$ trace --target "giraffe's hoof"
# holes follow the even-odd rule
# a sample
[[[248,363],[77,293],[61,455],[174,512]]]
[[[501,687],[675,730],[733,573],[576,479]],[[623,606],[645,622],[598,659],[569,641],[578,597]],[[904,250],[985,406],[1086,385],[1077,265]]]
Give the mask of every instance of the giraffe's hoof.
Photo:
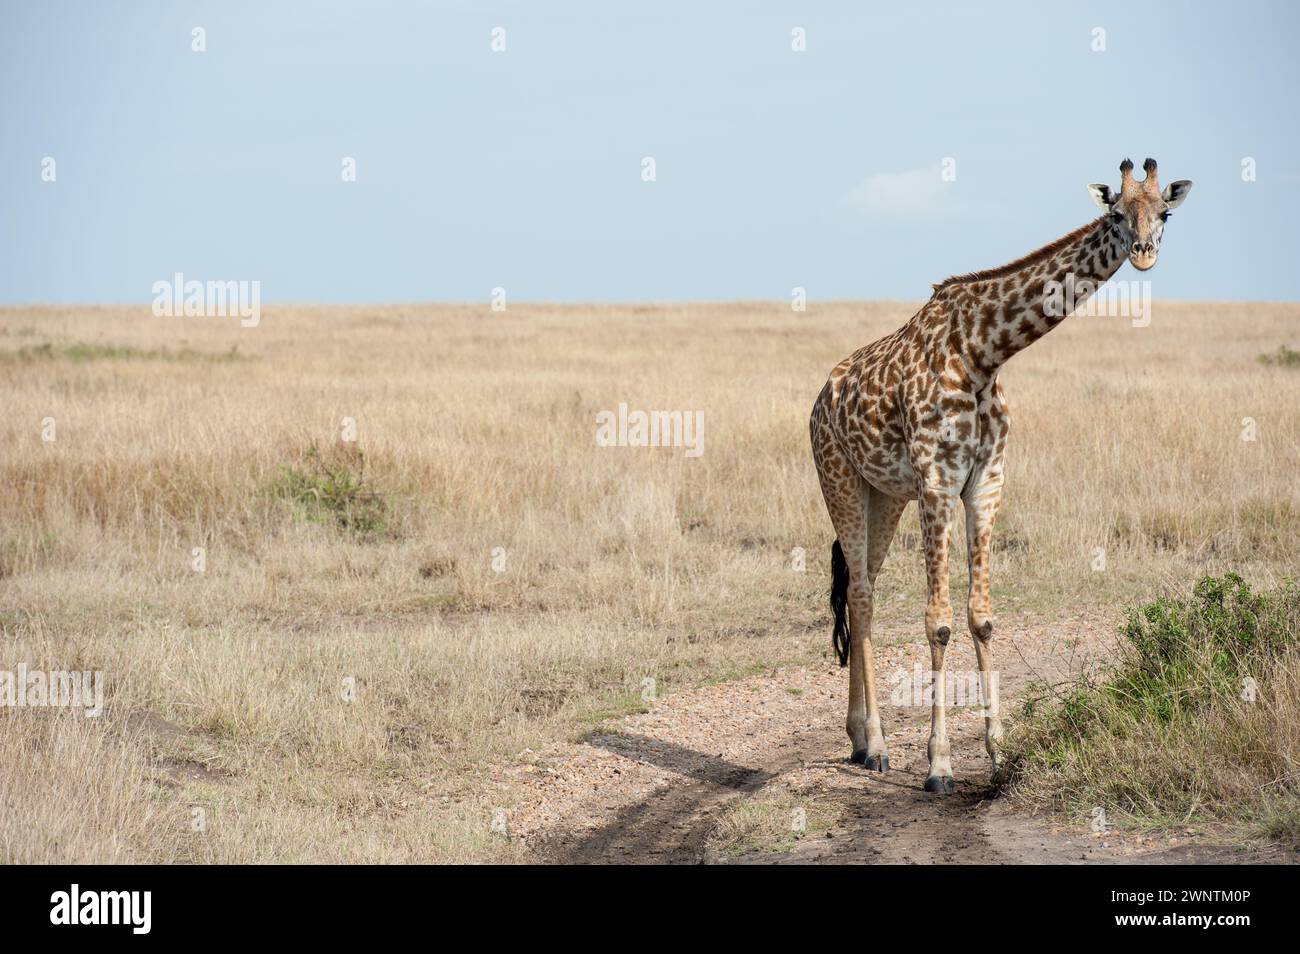
[[[955,783],[952,776],[928,776],[924,783],[924,791],[937,794],[952,794],[955,789]]]
[[[850,760],[852,763],[862,765],[868,770],[884,772],[888,771],[889,765],[888,755],[870,755],[866,749],[853,750]]]

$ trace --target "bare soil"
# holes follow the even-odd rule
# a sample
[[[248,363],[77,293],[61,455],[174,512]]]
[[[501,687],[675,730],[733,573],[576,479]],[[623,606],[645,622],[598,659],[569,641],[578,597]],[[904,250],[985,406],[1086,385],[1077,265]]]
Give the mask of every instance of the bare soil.
[[[582,740],[528,755],[508,780],[524,795],[509,816],[509,829],[540,860],[569,863],[856,863],[910,864],[1251,863],[1291,860],[1270,846],[1225,844],[1203,833],[1140,837],[1033,815],[992,789],[981,716],[970,707],[949,710],[956,792],[948,797],[923,793],[929,708],[890,700],[900,674],[929,667],[925,643],[900,632],[878,634],[876,655],[891,768],[885,775],[848,762],[849,742],[843,728],[848,676],[839,667],[791,667],[736,681],[680,692]],[[996,641],[1005,715],[1013,715],[1032,682],[1052,682],[1093,658],[1113,627],[1093,618],[1001,622]],[[721,818],[744,801],[783,790],[830,810],[835,820],[828,831],[805,835],[776,851],[758,847],[739,854],[718,849],[712,838]],[[954,640],[949,649],[949,669],[972,670],[975,664],[970,640]]]

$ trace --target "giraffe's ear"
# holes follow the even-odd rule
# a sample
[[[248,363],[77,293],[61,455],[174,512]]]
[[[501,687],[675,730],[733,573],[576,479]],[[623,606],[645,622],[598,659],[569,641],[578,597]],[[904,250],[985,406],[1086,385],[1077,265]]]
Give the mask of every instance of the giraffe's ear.
[[[1178,180],[1170,184],[1164,191],[1162,197],[1170,209],[1175,208],[1182,203],[1192,186],[1192,182],[1188,180]]]
[[[1109,186],[1105,184],[1095,183],[1088,185],[1088,189],[1098,207],[1103,211],[1108,213],[1112,211],[1115,205],[1118,201],[1118,197],[1114,194]]]

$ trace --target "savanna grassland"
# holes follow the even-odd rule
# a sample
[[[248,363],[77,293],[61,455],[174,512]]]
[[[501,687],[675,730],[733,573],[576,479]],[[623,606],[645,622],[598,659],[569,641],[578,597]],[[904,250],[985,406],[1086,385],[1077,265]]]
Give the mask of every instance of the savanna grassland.
[[[490,812],[513,797],[492,767],[640,706],[643,679],[655,678],[659,693],[785,663],[827,660],[830,531],[808,452],[807,413],[831,366],[856,348],[904,323],[915,304],[741,304],[648,306],[411,306],[266,308],[256,329],[226,318],[155,318],[148,308],[13,307],[0,310],[0,382],[5,404],[0,505],[0,669],[102,670],[107,689],[103,716],[35,707],[0,711],[0,861],[434,861],[526,858],[526,848],[491,833]],[[994,608],[1000,615],[1111,612],[1230,570],[1263,591],[1300,572],[1300,368],[1280,358],[1300,340],[1300,305],[1155,304],[1149,328],[1118,318],[1076,316],[1009,364],[1002,377],[1013,414],[1007,489],[993,549]],[[596,415],[623,402],[633,409],[703,411],[705,450],[596,446]],[[922,625],[923,579],[912,507],[879,582],[878,621]],[[954,560],[954,603],[965,590],[963,560]],[[807,572],[794,570],[793,549],[805,549]]]

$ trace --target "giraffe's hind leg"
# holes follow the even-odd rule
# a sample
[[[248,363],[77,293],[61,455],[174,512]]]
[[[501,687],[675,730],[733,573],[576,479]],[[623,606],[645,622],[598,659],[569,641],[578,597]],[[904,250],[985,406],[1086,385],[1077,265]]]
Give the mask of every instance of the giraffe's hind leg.
[[[880,725],[873,660],[873,645],[870,628],[874,595],[874,585],[891,544],[901,515],[907,504],[907,500],[891,497],[870,486],[868,490],[865,601],[863,647],[867,670],[871,677],[867,685],[867,707],[868,727]],[[865,764],[870,768],[888,769],[888,757],[882,753],[876,765],[868,759]]]
[[[852,742],[851,760],[873,770],[887,771],[888,757],[879,712],[870,632],[874,583],[905,503],[879,493],[857,474],[841,450],[832,443],[818,448],[815,455],[824,495],[847,573],[847,582],[839,580],[836,585],[844,585],[848,616],[849,697],[846,730]]]

